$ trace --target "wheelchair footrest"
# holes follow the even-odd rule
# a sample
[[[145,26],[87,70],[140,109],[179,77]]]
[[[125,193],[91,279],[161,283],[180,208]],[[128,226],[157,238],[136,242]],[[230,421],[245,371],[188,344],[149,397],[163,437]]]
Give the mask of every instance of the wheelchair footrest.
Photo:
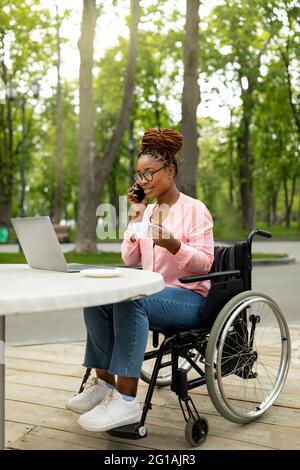
[[[138,423],[135,423],[118,427],[107,431],[108,434],[112,436],[127,439],[135,440],[143,438],[147,436],[147,431],[145,427],[140,425],[139,421]]]

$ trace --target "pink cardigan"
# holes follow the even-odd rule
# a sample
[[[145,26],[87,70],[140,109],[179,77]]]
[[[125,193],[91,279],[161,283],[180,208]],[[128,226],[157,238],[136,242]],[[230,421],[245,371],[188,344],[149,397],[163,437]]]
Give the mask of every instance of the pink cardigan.
[[[178,277],[189,276],[195,274],[205,274],[210,271],[214,257],[213,222],[209,211],[203,202],[192,198],[180,192],[178,200],[170,209],[168,215],[163,222],[164,227],[172,233],[175,238],[181,241],[181,245],[178,252],[174,255],[165,248],[154,245],[152,238],[138,239],[133,243],[130,239],[133,233],[130,222],[124,234],[124,239],[121,247],[122,257],[125,264],[128,265],[142,264],[143,269],[161,273],[167,286],[179,287],[188,289],[199,293],[206,297],[210,288],[210,281],[206,281],[183,284],[178,281]],[[149,204],[146,209],[143,216],[143,221],[149,221],[154,209],[155,204]]]

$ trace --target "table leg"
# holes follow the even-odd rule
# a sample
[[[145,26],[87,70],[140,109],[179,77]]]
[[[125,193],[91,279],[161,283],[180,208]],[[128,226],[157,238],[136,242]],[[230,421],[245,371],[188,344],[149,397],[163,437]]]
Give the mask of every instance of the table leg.
[[[0,315],[0,450],[3,450],[5,447],[5,316]]]

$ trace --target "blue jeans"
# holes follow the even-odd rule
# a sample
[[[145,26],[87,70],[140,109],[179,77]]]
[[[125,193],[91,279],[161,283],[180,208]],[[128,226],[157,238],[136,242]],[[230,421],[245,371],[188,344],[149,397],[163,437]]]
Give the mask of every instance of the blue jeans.
[[[84,308],[84,319],[87,331],[87,339],[84,363],[84,367],[104,369],[114,375],[136,378],[139,378],[147,344],[149,327],[154,327],[158,329],[164,329],[180,327],[201,327],[201,313],[206,297],[187,289],[174,287],[166,287],[161,291],[141,299],[100,306]]]

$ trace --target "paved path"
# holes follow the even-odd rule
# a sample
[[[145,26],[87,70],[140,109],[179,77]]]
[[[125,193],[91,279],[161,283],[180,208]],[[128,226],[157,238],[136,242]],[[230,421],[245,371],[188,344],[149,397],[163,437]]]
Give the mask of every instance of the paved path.
[[[300,313],[299,309],[300,301],[300,241],[279,242],[270,240],[253,242],[253,252],[262,252],[287,253],[295,257],[297,261],[293,264],[274,266],[254,266],[253,271],[253,289],[260,291],[271,296],[280,306],[284,312],[289,323],[296,323],[300,324]],[[39,343],[73,341],[81,340],[85,338],[85,331],[81,309],[72,311],[56,312],[50,312],[41,316],[37,314],[11,317],[7,321],[7,340],[12,344],[34,344]],[[120,244],[106,244],[99,244],[99,248],[108,251],[119,251]],[[71,244],[64,244],[63,251],[72,250]],[[17,252],[17,244],[15,248]]]

